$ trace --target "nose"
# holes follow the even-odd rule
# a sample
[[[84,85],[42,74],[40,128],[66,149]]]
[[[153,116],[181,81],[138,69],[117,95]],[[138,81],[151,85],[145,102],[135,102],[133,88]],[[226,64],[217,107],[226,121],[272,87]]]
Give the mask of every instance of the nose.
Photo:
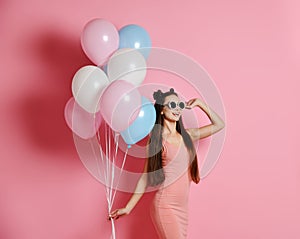
[[[180,107],[178,106],[173,110],[177,113],[180,113],[182,111]]]

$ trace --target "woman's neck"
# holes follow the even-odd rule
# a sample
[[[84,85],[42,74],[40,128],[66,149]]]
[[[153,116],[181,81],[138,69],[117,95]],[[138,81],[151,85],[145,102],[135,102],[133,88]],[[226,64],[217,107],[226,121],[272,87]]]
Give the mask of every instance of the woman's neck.
[[[165,119],[163,125],[164,126],[163,130],[163,134],[170,135],[177,134],[176,127],[176,121],[170,121]]]

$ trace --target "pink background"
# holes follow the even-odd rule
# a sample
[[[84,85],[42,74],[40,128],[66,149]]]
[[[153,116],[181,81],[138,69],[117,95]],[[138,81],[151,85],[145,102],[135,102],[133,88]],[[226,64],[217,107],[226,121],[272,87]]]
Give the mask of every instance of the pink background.
[[[226,112],[226,141],[218,163],[212,172],[199,184],[191,187],[189,239],[250,238],[295,239],[300,237],[300,199],[299,126],[298,95],[300,74],[300,32],[299,1],[293,0],[215,1],[147,1],[53,0],[49,1],[27,0],[0,0],[1,61],[0,68],[1,75],[0,100],[1,121],[0,204],[0,239],[55,239],[109,238],[111,229],[106,217],[106,205],[104,187],[88,173],[78,157],[73,142],[72,135],[63,118],[64,105],[71,96],[71,81],[74,74],[79,68],[90,63],[80,47],[80,35],[85,24],[93,18],[104,18],[115,24],[118,29],[125,25],[133,23],[143,26],[149,32],[154,46],[174,49],[191,57],[205,67],[214,80],[222,95]],[[155,232],[146,209],[152,196],[146,194],[129,217],[117,220],[117,238],[155,238]],[[119,193],[116,205],[123,205],[128,198],[129,194]]]

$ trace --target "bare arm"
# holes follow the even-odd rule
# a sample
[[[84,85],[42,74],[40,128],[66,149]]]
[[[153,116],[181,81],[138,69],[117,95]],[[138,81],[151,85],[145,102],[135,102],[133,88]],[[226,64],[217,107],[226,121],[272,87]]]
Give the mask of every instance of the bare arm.
[[[193,141],[196,140],[207,137],[219,131],[225,127],[225,123],[224,122],[217,113],[216,113],[207,105],[202,101],[199,99],[191,99],[187,104],[187,109],[191,109],[194,107],[198,107],[204,111],[211,121],[212,123],[208,125],[199,128],[195,128],[187,129],[187,130],[191,137]]]
[[[136,205],[143,195],[147,186],[147,160],[146,160],[144,168],[144,172],[140,178],[137,184],[135,191],[128,202],[125,208],[117,209],[110,213],[109,218],[117,219],[121,216],[129,214],[133,209]]]

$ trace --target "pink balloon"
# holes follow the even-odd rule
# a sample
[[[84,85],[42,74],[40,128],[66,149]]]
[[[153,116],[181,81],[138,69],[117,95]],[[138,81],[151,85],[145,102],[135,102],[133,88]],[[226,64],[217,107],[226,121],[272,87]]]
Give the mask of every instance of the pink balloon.
[[[81,44],[84,51],[91,61],[97,65],[103,65],[108,59],[111,54],[118,49],[119,45],[119,35],[117,30],[113,24],[108,21],[104,19],[93,19],[86,24],[83,30],[81,37]]]
[[[100,100],[100,111],[104,119],[111,128],[115,131],[119,132],[125,130],[134,120],[138,115],[141,105],[141,96],[138,90],[135,86],[128,82],[123,80],[118,80],[112,82],[104,91]]]
[[[65,106],[64,112],[64,116],[67,124],[69,127],[75,134],[84,139],[88,139],[94,136],[98,130],[102,121],[102,118],[100,112],[96,113],[97,114],[90,113],[86,111],[78,105],[73,97],[71,97],[68,101]]]

